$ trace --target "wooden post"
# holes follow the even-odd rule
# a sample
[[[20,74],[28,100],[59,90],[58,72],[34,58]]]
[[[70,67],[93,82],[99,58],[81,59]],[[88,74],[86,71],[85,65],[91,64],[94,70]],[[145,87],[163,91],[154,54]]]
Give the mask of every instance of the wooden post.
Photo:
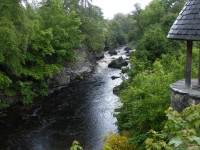
[[[191,41],[187,41],[187,51],[186,66],[186,70],[185,85],[188,89],[189,88],[191,87],[191,70],[192,66],[191,68],[192,62],[192,46],[193,42]]]
[[[200,48],[199,50],[199,62],[198,75],[198,85],[200,85]]]

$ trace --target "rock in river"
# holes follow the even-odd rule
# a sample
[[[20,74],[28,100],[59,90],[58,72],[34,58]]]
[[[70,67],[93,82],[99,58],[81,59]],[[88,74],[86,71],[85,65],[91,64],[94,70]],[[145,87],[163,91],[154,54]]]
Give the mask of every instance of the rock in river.
[[[117,55],[117,51],[113,49],[112,49],[108,52],[111,56],[116,55]]]
[[[111,79],[114,80],[121,77],[116,76],[112,76]]]
[[[122,57],[118,57],[120,58],[113,60],[109,63],[108,67],[112,68],[116,68],[121,69],[122,66],[127,66],[128,64],[128,62],[124,59]]]
[[[128,52],[132,49],[131,48],[127,46],[127,47],[124,48],[125,51]]]

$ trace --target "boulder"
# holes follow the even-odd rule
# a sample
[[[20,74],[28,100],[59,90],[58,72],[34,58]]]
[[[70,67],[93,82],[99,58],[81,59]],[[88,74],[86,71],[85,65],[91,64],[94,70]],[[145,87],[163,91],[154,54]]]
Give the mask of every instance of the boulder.
[[[108,67],[112,68],[116,68],[121,69],[123,65],[124,66],[127,66],[128,64],[128,62],[124,59],[122,57],[118,57],[120,58],[113,60],[109,63]]]
[[[131,55],[130,54],[130,52],[131,48],[129,47],[125,47],[124,51],[125,51],[127,56]]]
[[[129,68],[127,67],[122,67],[121,69],[123,74],[128,72]]]
[[[102,50],[104,51],[108,51],[114,48],[113,47],[112,45],[105,45],[104,49]]]
[[[96,59],[93,58],[97,57],[93,54],[88,52],[88,50],[80,49],[78,49],[74,52],[76,52],[77,56],[79,59],[74,63],[69,64],[63,67],[60,73],[54,75],[53,78],[52,78],[48,80],[48,84],[51,89],[53,89],[66,86],[70,84],[72,81],[81,80],[86,76],[93,71],[94,68],[96,63]],[[102,54],[103,56],[103,53]]]
[[[131,48],[127,46],[127,47],[124,48],[125,51],[128,52],[132,49]]]
[[[125,54],[128,58],[129,57],[131,53],[130,52],[126,52]]]
[[[102,53],[97,53],[96,55],[96,59],[99,60],[103,58],[104,58],[104,52],[100,52]]]
[[[125,84],[122,82],[120,85],[113,88],[113,92],[114,94],[119,96],[120,92],[121,91],[125,88]]]
[[[117,55],[117,51],[113,49],[110,49],[112,50],[108,50],[110,51],[108,52],[111,56],[116,55]]]
[[[121,77],[116,76],[112,76],[111,79],[114,80]]]

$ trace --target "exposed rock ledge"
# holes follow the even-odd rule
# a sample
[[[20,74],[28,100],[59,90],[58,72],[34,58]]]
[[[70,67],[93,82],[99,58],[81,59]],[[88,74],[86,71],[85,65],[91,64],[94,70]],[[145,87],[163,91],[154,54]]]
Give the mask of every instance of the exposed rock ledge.
[[[78,61],[76,63],[63,67],[62,71],[58,74],[54,75],[53,79],[50,79],[48,82],[50,86],[51,89],[53,89],[66,86],[71,82],[75,80],[79,80],[83,79],[83,77],[87,75],[93,71],[95,64],[95,56],[94,56],[86,51],[87,50],[77,50],[76,53],[78,57]]]
[[[191,105],[198,104],[200,103],[200,86],[198,84],[198,80],[196,79],[192,79],[191,82],[191,88],[189,88],[189,89],[185,87],[185,80],[183,80],[177,81],[177,82],[170,85],[171,91],[171,105],[174,109],[178,111],[182,111],[185,108]]]

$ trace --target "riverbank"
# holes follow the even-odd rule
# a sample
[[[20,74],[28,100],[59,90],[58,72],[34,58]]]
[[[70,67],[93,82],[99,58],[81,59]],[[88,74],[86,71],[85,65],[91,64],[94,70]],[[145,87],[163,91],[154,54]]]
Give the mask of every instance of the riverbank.
[[[40,150],[47,149],[52,150],[69,149],[70,146],[73,140],[78,140],[84,149],[97,150],[101,150],[103,143],[101,138],[111,132],[117,133],[117,127],[115,124],[116,120],[113,116],[114,110],[121,105],[117,96],[113,94],[113,88],[117,86],[122,82],[121,78],[112,79],[112,76],[121,77],[121,70],[119,69],[108,68],[108,64],[114,59],[121,56],[125,57],[124,47],[121,48],[117,49],[118,55],[114,56],[110,56],[106,51],[105,58],[98,61],[93,73],[83,80],[72,83],[67,87],[61,89],[46,97],[42,97],[35,101],[35,103],[23,108],[22,105],[15,106],[15,108],[10,111],[5,119],[0,122],[0,126],[4,127],[0,129],[0,146],[4,149],[42,149]],[[18,110],[23,109],[23,112]],[[13,112],[19,112],[14,114]]]
[[[79,80],[81,80],[88,75],[92,73],[95,67],[99,56],[98,56],[91,51],[90,51],[87,49],[78,49],[76,50],[75,51],[75,56],[74,60],[67,64],[63,66],[60,72],[56,74],[54,74],[52,78],[45,79],[45,83],[47,83],[48,87],[48,94],[52,93],[55,91],[67,86],[72,82]],[[0,102],[1,103],[0,110],[0,117],[5,114],[6,109],[15,105],[18,105],[18,103],[23,103],[19,100],[22,99],[24,95],[21,95],[13,93],[6,95],[5,94],[0,92]],[[40,87],[41,85],[37,85],[37,81],[35,84],[35,88],[38,90],[40,88],[40,90],[44,90],[45,88],[44,87]],[[6,104],[2,104],[3,101]],[[30,103],[30,101],[28,105],[32,105]],[[29,87],[24,87],[27,88]],[[38,98],[33,98],[36,99]]]

